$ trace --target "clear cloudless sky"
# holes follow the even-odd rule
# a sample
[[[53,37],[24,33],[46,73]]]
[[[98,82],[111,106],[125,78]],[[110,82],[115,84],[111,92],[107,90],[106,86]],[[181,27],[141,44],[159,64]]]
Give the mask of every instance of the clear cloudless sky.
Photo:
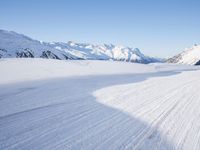
[[[133,47],[137,47],[144,53],[148,55],[162,57],[168,57],[181,52],[184,48],[189,47],[196,43],[200,43],[200,0],[0,0],[0,29],[16,31],[16,32],[24,34],[38,40],[47,41],[61,41],[63,42],[70,41],[96,43],[111,43]]]

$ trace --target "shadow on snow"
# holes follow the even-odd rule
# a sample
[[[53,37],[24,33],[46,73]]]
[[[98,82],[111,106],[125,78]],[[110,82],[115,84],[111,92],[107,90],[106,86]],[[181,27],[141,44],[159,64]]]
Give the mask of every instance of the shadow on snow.
[[[146,123],[127,114],[119,110],[107,106],[97,102],[95,97],[93,97],[92,93],[97,90],[109,86],[123,84],[140,82],[149,78],[175,75],[180,72],[160,72],[158,73],[115,75],[88,76],[69,78],[64,78],[27,82],[9,85],[0,86],[0,149],[51,149],[102,149],[124,149],[129,148],[134,149],[136,145],[143,149],[154,149],[158,148],[169,149],[173,149],[173,143],[158,131]],[[144,135],[144,131],[149,131]]]

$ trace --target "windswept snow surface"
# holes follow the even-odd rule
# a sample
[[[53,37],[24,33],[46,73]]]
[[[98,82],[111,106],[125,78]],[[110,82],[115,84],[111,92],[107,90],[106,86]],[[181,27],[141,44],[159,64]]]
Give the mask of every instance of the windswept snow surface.
[[[200,149],[200,95],[199,91],[200,87],[199,68],[190,66],[162,64],[153,64],[145,65],[121,62],[101,61],[65,61],[38,59],[1,59],[0,65],[0,149],[31,149],[35,150],[42,149],[48,150],[53,149],[84,149],[89,150],[98,149],[102,150],[131,149],[182,149],[191,150]]]

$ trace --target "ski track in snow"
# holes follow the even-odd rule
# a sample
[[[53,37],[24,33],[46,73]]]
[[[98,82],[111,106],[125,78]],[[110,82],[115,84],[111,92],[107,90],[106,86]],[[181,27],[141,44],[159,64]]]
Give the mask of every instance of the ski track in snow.
[[[200,95],[199,91],[200,85],[199,71],[169,71],[132,74],[104,75],[91,75],[75,77],[66,77],[50,79],[12,83],[0,85],[0,149],[36,149],[34,150],[43,149],[76,149],[86,149],[90,150],[97,149],[101,150],[108,149],[187,149],[196,150],[200,149]]]

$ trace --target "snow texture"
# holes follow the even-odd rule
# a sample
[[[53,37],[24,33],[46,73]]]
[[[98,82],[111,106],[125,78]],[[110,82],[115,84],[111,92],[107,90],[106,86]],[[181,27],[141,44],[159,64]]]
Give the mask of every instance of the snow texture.
[[[106,150],[143,149],[147,150],[152,149],[175,149],[196,150],[200,149],[200,111],[199,107],[200,103],[200,95],[199,91],[200,85],[199,74],[200,72],[199,67],[168,64],[152,64],[146,65],[122,62],[102,61],[72,61],[36,59],[0,59],[0,66],[0,149],[13,150],[31,149],[35,150],[42,149],[46,150],[61,149],[82,149],[91,150],[95,149]]]

